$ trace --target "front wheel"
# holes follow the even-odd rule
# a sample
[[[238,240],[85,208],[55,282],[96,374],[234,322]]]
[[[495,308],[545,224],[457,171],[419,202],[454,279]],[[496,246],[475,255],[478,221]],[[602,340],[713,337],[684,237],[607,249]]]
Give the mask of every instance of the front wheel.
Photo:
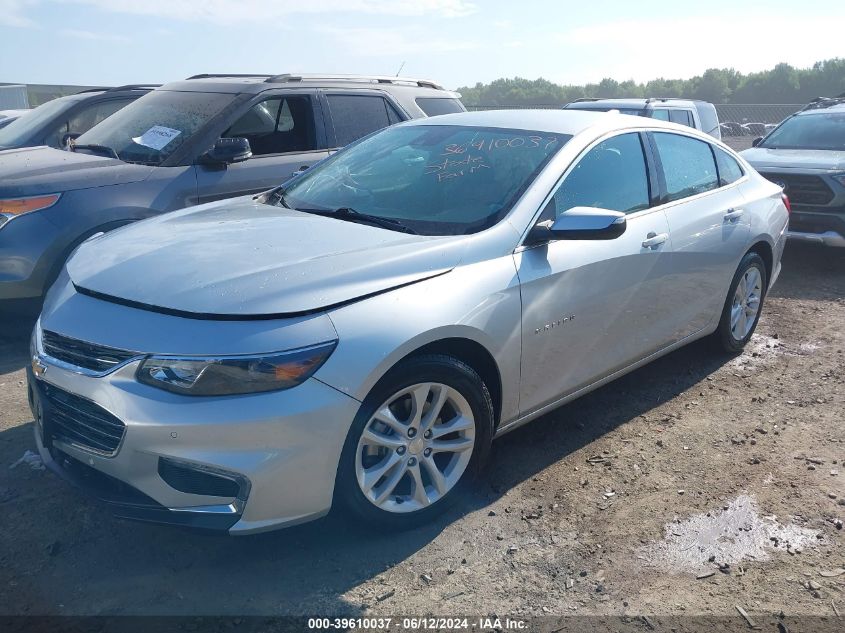
[[[489,392],[478,374],[463,362],[445,355],[428,355],[403,361],[382,379],[364,401],[347,437],[338,471],[335,496],[357,516],[369,522],[396,528],[410,527],[424,522],[448,508],[469,484],[484,461],[492,439],[494,414]]]
[[[731,353],[740,353],[753,334],[759,321],[767,286],[767,274],[765,264],[760,255],[751,251],[743,257],[733,279],[722,313],[719,325],[714,336],[715,340],[724,351]]]

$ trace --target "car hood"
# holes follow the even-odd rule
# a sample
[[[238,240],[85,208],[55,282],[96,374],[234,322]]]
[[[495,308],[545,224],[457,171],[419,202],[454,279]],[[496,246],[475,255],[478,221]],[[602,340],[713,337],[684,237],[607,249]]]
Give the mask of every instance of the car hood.
[[[785,149],[773,149],[759,147],[746,150],[740,153],[755,169],[776,168],[791,168],[798,169],[802,168],[826,170],[845,170],[845,151]]]
[[[263,204],[249,197],[217,202],[149,219],[88,241],[81,246],[67,264],[70,278],[80,292],[133,306],[201,318],[237,318],[289,316],[318,311],[447,272],[459,263],[467,237],[417,236]]]
[[[41,146],[0,151],[0,197],[5,198],[54,193],[110,185],[130,183],[145,179],[155,167],[126,163],[116,159],[79,152],[72,152]]]

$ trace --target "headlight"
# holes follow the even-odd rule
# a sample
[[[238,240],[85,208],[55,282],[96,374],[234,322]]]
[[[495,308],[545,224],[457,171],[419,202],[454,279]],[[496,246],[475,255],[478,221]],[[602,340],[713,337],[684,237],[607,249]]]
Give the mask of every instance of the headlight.
[[[0,199],[0,227],[13,218],[23,214],[48,208],[54,205],[59,199],[61,194],[51,194],[47,195],[23,198],[7,199]]]
[[[164,356],[151,356],[142,361],[137,373],[137,379],[142,383],[184,395],[207,396],[242,394],[288,389],[300,384],[316,372],[332,353],[336,345],[336,340],[289,351],[255,356],[239,356],[208,358]]]

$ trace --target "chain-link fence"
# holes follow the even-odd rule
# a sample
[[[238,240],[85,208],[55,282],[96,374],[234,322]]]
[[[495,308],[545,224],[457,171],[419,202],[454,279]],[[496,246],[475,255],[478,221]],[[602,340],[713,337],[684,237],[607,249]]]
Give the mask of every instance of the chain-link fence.
[[[730,146],[737,150],[745,149],[751,146],[753,139],[764,135],[784,119],[802,108],[804,104],[717,104],[716,107],[720,122],[720,127],[723,141]],[[557,109],[562,107],[558,104],[529,105],[497,106],[482,105],[466,106],[469,111],[500,109]]]

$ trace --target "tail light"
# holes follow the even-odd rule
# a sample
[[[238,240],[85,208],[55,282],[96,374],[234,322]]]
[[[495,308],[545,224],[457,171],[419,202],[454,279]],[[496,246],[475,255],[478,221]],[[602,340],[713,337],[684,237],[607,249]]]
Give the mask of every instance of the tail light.
[[[791,214],[791,205],[790,201],[788,197],[785,193],[782,193],[781,196],[783,202],[789,214]]]

